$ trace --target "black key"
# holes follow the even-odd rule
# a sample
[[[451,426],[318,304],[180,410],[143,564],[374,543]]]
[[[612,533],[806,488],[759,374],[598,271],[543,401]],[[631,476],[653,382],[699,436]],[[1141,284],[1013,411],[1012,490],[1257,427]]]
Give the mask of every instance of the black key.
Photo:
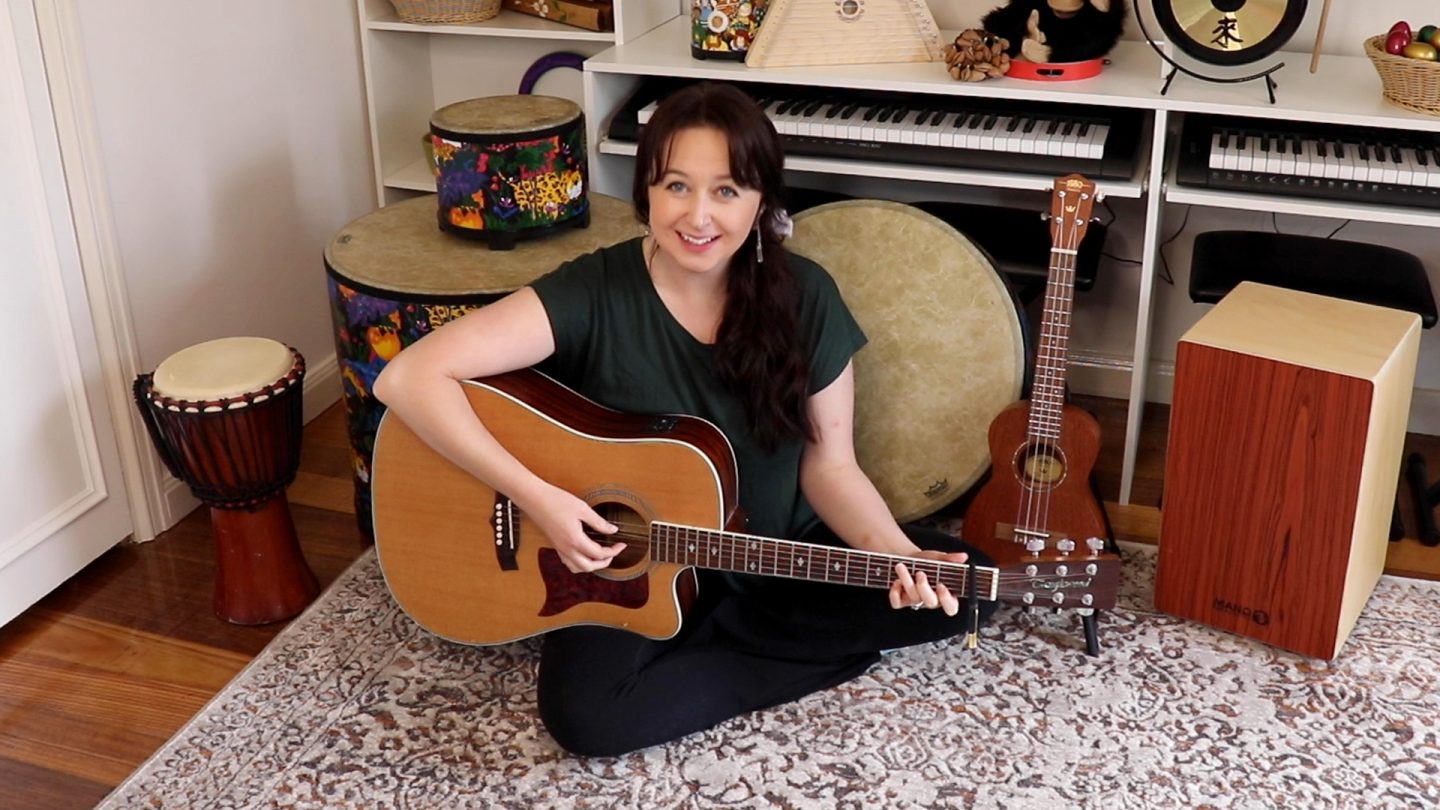
[[[831,120],[838,116],[842,108],[842,102],[835,102],[826,110],[825,117],[827,120]]]
[[[942,123],[947,113],[942,110],[937,110],[931,115],[930,126],[937,127]]]
[[[1036,120],[1031,118],[1027,118],[1023,128],[1023,132],[1028,133],[1032,132],[1037,122]]]
[[[1045,134],[1050,135],[1054,135],[1059,127],[1061,122],[1057,119],[1052,119],[1046,129]]]
[[[815,101],[806,107],[803,114],[807,117],[814,116],[823,105],[824,102],[820,101]]]
[[[993,129],[998,121],[998,117],[996,114],[992,114],[987,117],[983,128],[988,131]]]
[[[954,128],[959,129],[964,128],[966,121],[971,117],[972,113],[959,113],[954,124]]]
[[[1069,137],[1077,124],[1072,120],[1066,120],[1063,125],[1061,132],[1062,136]]]
[[[875,120],[881,109],[879,106],[870,106],[862,117],[862,121],[869,122]]]
[[[1326,142],[1322,139],[1316,142],[1316,153],[1321,158],[1327,158],[1329,155]]]
[[[1268,153],[1270,150],[1270,139],[1266,137],[1263,136],[1259,137],[1261,151]]]
[[[1084,137],[1088,135],[1089,130],[1090,126],[1089,122],[1082,122],[1080,126],[1079,130],[1077,134],[1080,137]]]
[[[853,118],[860,106],[858,103],[852,103],[843,110],[842,117],[848,120]]]
[[[1012,117],[1009,122],[1006,128],[1008,132],[1014,132],[1019,126],[1021,122],[1021,119],[1017,117]]]
[[[1420,166],[1428,166],[1428,160],[1425,151],[1422,149],[1414,149],[1415,157],[1415,162]]]
[[[1402,164],[1403,160],[1399,146],[1390,146],[1390,158],[1393,163],[1398,164]]]

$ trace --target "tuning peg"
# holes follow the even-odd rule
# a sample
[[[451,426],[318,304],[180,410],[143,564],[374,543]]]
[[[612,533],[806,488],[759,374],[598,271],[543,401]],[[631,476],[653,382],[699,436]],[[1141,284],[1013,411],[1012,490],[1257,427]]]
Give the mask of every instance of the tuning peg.
[[[1032,554],[1038,557],[1040,552],[1044,550],[1045,546],[1045,541],[1038,538],[1032,538],[1025,541],[1025,549]]]
[[[1106,545],[1105,541],[1103,539],[1096,537],[1091,537],[1086,540],[1086,544],[1092,555],[1097,555],[1103,551]]]
[[[1051,214],[1047,212],[1040,212],[1039,217],[1042,222],[1048,222],[1051,218]]]
[[[1056,548],[1063,554],[1068,554],[1074,551],[1076,547],[1075,541],[1068,538],[1064,538],[1056,542]]]

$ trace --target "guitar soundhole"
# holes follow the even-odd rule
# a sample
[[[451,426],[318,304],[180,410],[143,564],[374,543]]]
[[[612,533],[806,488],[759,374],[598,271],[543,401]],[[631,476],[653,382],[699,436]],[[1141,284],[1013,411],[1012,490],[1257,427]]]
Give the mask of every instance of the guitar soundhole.
[[[1063,452],[1059,446],[1054,444],[1028,444],[1019,451],[1016,460],[1016,471],[1018,479],[1029,489],[1052,489],[1057,486],[1064,480],[1067,470]]]
[[[586,534],[600,544],[608,546],[618,542],[626,543],[626,548],[611,563],[608,567],[595,573],[605,578],[621,580],[633,578],[646,572],[650,561],[649,532],[649,520],[628,505],[615,502],[604,502],[591,505],[599,515],[620,529],[614,535],[604,535],[587,529]]]

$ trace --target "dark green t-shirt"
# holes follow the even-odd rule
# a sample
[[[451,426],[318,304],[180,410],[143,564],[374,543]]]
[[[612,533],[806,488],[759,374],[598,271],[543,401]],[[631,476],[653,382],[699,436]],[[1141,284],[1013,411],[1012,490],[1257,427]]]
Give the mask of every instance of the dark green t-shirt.
[[[730,440],[738,461],[741,506],[748,517],[748,533],[791,540],[816,523],[815,513],[800,494],[798,474],[803,440],[784,441],[774,453],[766,453],[752,436],[741,400],[722,385],[715,373],[714,348],[695,339],[670,313],[654,288],[644,261],[642,240],[637,238],[575,259],[532,283],[550,319],[557,351],[541,368],[563,383],[601,405],[624,412],[647,414],[685,414],[703,417],[718,426]],[[808,351],[811,394],[820,391],[836,379],[866,339],[828,273],[813,262],[792,254],[789,261],[801,290],[797,332]]]

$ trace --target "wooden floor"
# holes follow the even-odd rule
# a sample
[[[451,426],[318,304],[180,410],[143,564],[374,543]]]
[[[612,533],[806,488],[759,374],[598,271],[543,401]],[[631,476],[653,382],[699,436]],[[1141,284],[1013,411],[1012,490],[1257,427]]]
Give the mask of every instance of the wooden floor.
[[[152,543],[117,546],[0,632],[0,806],[8,810],[90,808],[172,735],[282,629],[283,624],[238,628],[212,616],[213,541],[206,511],[201,508]],[[326,586],[368,547],[355,526],[342,410],[337,405],[307,426],[299,476],[289,491],[292,512],[309,563]],[[1132,506],[1108,505],[1116,533],[1121,538],[1153,542],[1158,532],[1167,408],[1156,406],[1147,411]],[[1106,440],[1095,476],[1104,498],[1117,498],[1125,415],[1122,402],[1082,397],[1077,401],[1100,418]],[[1440,549],[1424,548],[1413,540],[1392,544],[1392,564],[1430,577],[1440,574]],[[1432,470],[1440,470],[1440,438],[1411,437],[1410,448],[1424,453]],[[1407,498],[1405,517],[1410,536],[1416,533]]]

